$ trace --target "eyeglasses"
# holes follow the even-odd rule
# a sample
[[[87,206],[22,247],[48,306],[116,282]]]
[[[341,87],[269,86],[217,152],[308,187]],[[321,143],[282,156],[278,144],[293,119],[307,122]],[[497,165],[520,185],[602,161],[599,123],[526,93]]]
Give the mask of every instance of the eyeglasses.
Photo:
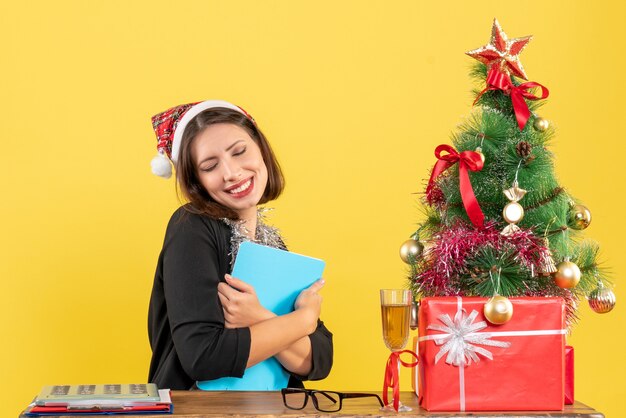
[[[293,388],[283,388],[281,391],[284,404],[287,408],[297,410],[304,409],[307,404],[309,397],[311,398],[315,409],[321,412],[336,412],[342,409],[342,399],[351,398],[376,397],[381,407],[385,406],[378,395],[369,393],[344,393],[332,391],[327,391]]]

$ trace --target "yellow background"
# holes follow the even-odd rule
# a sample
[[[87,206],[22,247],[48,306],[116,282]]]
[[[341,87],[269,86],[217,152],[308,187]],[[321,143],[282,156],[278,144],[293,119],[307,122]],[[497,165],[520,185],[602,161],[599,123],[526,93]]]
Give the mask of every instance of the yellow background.
[[[529,78],[549,86],[551,95],[541,113],[559,128],[553,147],[560,182],[591,209],[595,219],[585,235],[598,241],[617,286],[618,307],[604,317],[592,313],[584,300],[580,307],[581,320],[569,341],[576,347],[576,397],[610,416],[619,416],[619,402],[626,396],[623,328],[625,299],[620,283],[624,277],[624,128],[624,7],[615,2],[527,1],[424,2],[156,1],[115,1],[5,2],[0,6],[1,222],[0,256],[2,339],[0,347],[0,416],[15,416],[45,384],[63,383],[141,382],[146,380],[150,355],[145,319],[155,266],[169,216],[178,205],[173,183],[153,176],[148,169],[156,144],[149,117],[175,104],[213,98],[227,99],[249,110],[270,139],[287,175],[287,191],[274,205],[273,223],[282,229],[292,250],[320,257],[328,261],[323,318],[335,335],[335,366],[329,378],[312,386],[342,390],[380,390],[387,352],[381,339],[377,289],[405,286],[405,267],[398,257],[398,245],[412,233],[420,217],[415,193],[423,190],[436,145],[448,142],[451,131],[470,113],[472,100],[468,70],[473,61],[463,53],[487,43],[494,15],[510,37],[536,36],[521,56]],[[401,387],[409,391],[409,373],[405,371]]]

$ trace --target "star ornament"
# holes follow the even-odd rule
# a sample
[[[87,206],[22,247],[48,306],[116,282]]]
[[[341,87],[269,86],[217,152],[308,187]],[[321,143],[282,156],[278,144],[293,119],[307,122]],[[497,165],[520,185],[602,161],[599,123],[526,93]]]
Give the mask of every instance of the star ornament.
[[[466,52],[466,54],[485,64],[489,68],[496,66],[508,73],[520,78],[528,80],[519,58],[519,55],[533,36],[509,39],[502,29],[497,19],[494,19],[490,43],[480,48]]]

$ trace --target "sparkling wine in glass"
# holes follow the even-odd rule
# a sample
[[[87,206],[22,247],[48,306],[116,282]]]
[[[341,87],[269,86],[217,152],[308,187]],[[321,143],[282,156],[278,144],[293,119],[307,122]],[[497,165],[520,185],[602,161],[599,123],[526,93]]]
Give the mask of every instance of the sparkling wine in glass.
[[[399,351],[405,348],[408,341],[410,324],[411,299],[411,291],[407,289],[380,289],[381,310],[383,339],[387,347],[392,351]],[[400,404],[399,412],[412,411],[410,407]],[[393,411],[393,398],[389,405],[385,406],[382,410]]]

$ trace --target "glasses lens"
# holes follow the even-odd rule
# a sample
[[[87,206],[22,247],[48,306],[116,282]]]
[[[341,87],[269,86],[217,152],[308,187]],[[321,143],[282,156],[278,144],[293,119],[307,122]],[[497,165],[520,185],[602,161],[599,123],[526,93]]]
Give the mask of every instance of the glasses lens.
[[[317,407],[320,411],[327,412],[335,412],[340,410],[341,406],[340,398],[337,393],[320,391],[319,392],[315,392],[311,395],[317,403]]]
[[[288,392],[284,394],[285,404],[288,408],[296,409],[300,409],[304,408],[306,399],[306,392],[295,391],[293,392]]]

